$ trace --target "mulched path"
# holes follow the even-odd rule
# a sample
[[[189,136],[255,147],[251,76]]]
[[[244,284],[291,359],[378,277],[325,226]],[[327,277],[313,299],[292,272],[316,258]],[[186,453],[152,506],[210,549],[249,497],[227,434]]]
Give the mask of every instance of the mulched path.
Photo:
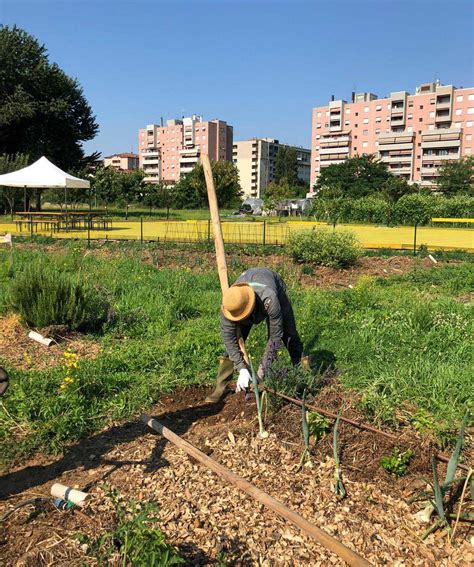
[[[82,512],[60,512],[49,508],[45,514],[29,519],[27,508],[17,512],[6,521],[0,540],[0,564],[6,566],[79,565],[96,563],[73,536],[76,531],[95,536],[112,527],[114,520],[103,488],[104,484],[119,490],[121,495],[143,501],[155,500],[160,504],[161,527],[170,541],[186,558],[186,565],[217,565],[219,558],[229,565],[294,566],[312,565],[316,566],[343,565],[342,561],[246,495],[228,484],[143,425],[138,419],[117,424],[71,447],[59,458],[37,457],[10,470],[0,480],[0,514],[19,501],[38,495],[47,496],[53,481],[86,489],[95,496]],[[377,463],[393,447],[388,440],[343,424],[340,429],[343,474],[348,496],[340,502],[332,490],[333,467],[330,434],[320,441],[313,453],[310,465],[297,469],[302,450],[299,407],[284,406],[267,417],[268,440],[259,440],[254,402],[232,393],[220,405],[201,405],[206,391],[195,386],[162,399],[149,413],[219,462],[273,496],[377,565],[404,566],[469,566],[474,562],[474,530],[462,525],[452,546],[443,532],[432,534],[423,542],[419,539],[426,526],[418,523],[414,515],[420,508],[419,504],[408,505],[405,500],[425,485],[419,475],[429,476],[429,444],[421,442],[408,428],[402,432],[402,444],[415,447],[415,458],[407,476],[397,479],[387,474]],[[313,402],[330,409],[340,406],[342,393],[336,385],[328,385]],[[348,415],[360,418],[345,392]]]

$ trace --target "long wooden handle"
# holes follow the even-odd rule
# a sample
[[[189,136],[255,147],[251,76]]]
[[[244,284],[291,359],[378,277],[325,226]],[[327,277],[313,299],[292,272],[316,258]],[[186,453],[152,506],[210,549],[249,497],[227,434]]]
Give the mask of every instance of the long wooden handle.
[[[215,246],[218,272],[222,293],[229,288],[228,275],[223,238],[219,215],[218,205],[210,160],[208,155],[202,153],[201,158],[206,182],[208,199],[211,218],[213,229],[213,237]]]
[[[350,565],[356,567],[370,567],[371,565],[368,561],[316,526],[312,524],[277,500],[234,473],[230,470],[206,455],[194,446],[154,419],[147,415],[142,415],[141,420],[151,428],[159,433],[168,440],[198,461],[241,490],[245,492],[265,506],[297,526],[307,535],[313,538],[326,548],[333,552]]]
[[[213,236],[215,247],[218,272],[221,287],[223,294],[229,287],[228,274],[223,237],[222,233],[215,187],[210,160],[208,154],[202,154],[201,157],[206,183],[209,206],[213,228]],[[249,365],[249,360],[244,341],[241,335],[240,329],[238,329],[238,339],[239,347],[243,355],[245,362]]]

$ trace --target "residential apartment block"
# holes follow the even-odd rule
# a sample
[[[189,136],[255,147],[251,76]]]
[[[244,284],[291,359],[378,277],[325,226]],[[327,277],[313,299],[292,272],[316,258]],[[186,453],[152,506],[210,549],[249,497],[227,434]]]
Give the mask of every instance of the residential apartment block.
[[[194,115],[190,117],[166,121],[166,126],[153,124],[139,130],[139,145],[140,166],[144,169],[146,182],[166,181],[171,183],[179,181],[180,176],[190,172],[199,160],[201,153],[208,154],[211,159],[217,161],[221,160],[230,161],[232,158],[233,128],[224,121],[220,120],[203,121],[201,116]]]
[[[297,153],[298,175],[298,179],[303,182],[309,184],[310,176],[311,150],[303,148],[281,144],[278,140],[269,138],[254,138],[249,140],[241,141],[234,143],[233,148],[233,162],[238,166],[240,182],[245,197],[262,198],[268,184],[275,179],[275,166],[278,149],[282,146],[294,148]]]
[[[437,82],[420,85],[413,96],[406,91],[392,92],[389,97],[381,99],[370,93],[353,93],[350,104],[343,100],[331,100],[327,106],[313,108],[312,126],[311,190],[322,169],[334,163],[340,163],[349,157],[365,154],[375,154],[388,165],[391,172],[423,186],[433,187],[439,174],[438,169],[447,160],[455,160],[461,157],[474,154],[474,88],[456,88],[451,85],[445,86]]]
[[[116,154],[104,158],[104,167],[112,167],[119,170],[128,171],[136,169],[139,167],[139,158],[138,154],[132,153],[119,153],[121,154]]]

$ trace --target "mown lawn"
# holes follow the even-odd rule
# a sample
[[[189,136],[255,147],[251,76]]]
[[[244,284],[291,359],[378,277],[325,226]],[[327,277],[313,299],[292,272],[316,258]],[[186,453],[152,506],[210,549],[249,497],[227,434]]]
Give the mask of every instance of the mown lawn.
[[[33,263],[40,263],[54,270],[68,272],[98,288],[112,305],[112,319],[101,336],[89,337],[101,343],[102,351],[96,358],[79,360],[76,382],[63,390],[64,369],[59,366],[43,370],[16,370],[0,355],[0,362],[12,375],[12,385],[0,405],[0,438],[3,462],[37,451],[58,451],[67,443],[96,430],[111,420],[133,415],[179,385],[212,382],[222,348],[218,324],[220,294],[217,276],[214,272],[195,273],[185,267],[185,252],[177,250],[177,257],[182,256],[183,268],[175,270],[157,268],[143,262],[139,249],[130,248],[119,257],[100,256],[72,246],[53,254],[38,250],[16,249],[14,269],[17,273]],[[472,384],[474,327],[473,304],[464,298],[474,287],[474,264],[460,263],[385,279],[362,278],[354,288],[340,290],[302,289],[292,276],[291,263],[285,272],[302,337],[310,352],[325,350],[334,353],[342,384],[363,392],[363,406],[368,418],[395,423],[395,410],[407,400],[415,413],[419,407],[432,423],[457,424],[467,408],[474,408]],[[9,252],[0,251],[0,316],[8,312],[12,275]],[[249,340],[248,347],[254,358],[258,358],[265,344],[265,330],[260,327]]]

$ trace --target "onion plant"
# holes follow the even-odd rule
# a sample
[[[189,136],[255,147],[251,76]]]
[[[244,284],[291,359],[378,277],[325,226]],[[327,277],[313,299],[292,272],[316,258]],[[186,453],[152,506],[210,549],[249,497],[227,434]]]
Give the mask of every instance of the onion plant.
[[[265,430],[263,420],[263,403],[265,396],[265,391],[260,398],[260,393],[258,387],[258,382],[256,373],[255,373],[251,358],[249,355],[249,361],[251,372],[253,387],[256,401],[258,421],[259,425],[259,437],[262,439],[266,439],[268,436],[268,432]]]
[[[335,492],[341,499],[346,496],[346,492],[341,476],[341,471],[339,455],[338,442],[340,417],[342,412],[342,408],[338,414],[335,423],[333,433],[333,455],[335,463],[334,483],[334,488]]]
[[[449,512],[453,502],[445,501],[446,494],[451,487],[464,483],[465,487],[471,475],[456,479],[455,477],[464,441],[465,428],[468,420],[469,412],[467,412],[464,417],[454,450],[450,458],[447,467],[446,474],[443,484],[440,483],[438,475],[436,461],[433,454],[431,459],[433,478],[433,482],[429,482],[432,488],[432,498],[429,499],[430,505],[420,514],[420,518],[429,519],[432,513],[436,512],[438,518],[425,532],[422,537],[423,540],[432,532],[441,527],[446,528],[449,538],[453,537],[449,520],[452,516]],[[457,518],[467,519],[460,515],[460,509]],[[474,490],[471,483],[471,498]],[[459,506],[462,507],[462,501]]]

